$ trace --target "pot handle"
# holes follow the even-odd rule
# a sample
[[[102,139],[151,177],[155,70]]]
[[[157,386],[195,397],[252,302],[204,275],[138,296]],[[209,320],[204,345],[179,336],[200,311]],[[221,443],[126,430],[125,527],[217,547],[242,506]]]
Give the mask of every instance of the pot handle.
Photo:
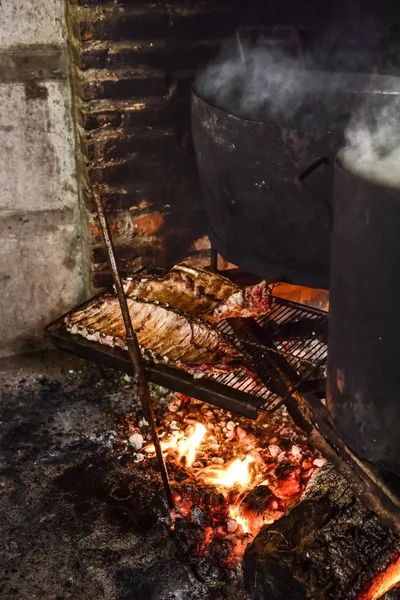
[[[295,181],[296,185],[300,186],[307,190],[312,192],[317,196],[317,192],[308,187],[304,184],[304,180],[322,165],[327,165],[333,167],[334,163],[329,157],[325,156],[319,157],[310,164],[302,171],[295,177]]]

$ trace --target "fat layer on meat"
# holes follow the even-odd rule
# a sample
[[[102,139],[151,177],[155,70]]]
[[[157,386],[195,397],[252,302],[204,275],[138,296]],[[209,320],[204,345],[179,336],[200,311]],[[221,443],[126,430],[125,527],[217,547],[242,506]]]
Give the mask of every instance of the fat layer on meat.
[[[222,276],[204,269],[192,267],[183,264],[177,265],[163,276],[136,276],[124,281],[125,294],[133,298],[142,299],[154,302],[162,302],[174,308],[193,315],[199,315],[210,322],[217,322],[223,319],[234,317],[249,317],[264,314],[269,310],[271,301],[270,297],[273,287],[264,281],[255,286],[241,288]]]
[[[127,300],[133,327],[137,335],[140,346],[153,360],[170,363],[191,372],[198,370],[206,370],[214,372],[223,372],[243,368],[243,358],[236,348],[208,323],[197,317],[183,313],[163,304],[129,297]],[[67,330],[103,344],[125,348],[125,329],[118,301],[115,295],[106,293],[94,300],[84,308],[67,316],[65,322]]]

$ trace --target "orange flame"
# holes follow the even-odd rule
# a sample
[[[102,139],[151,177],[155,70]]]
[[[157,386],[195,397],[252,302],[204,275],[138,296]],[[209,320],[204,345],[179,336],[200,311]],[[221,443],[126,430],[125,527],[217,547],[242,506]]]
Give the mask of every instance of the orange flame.
[[[167,455],[169,459],[180,465],[184,464],[186,468],[191,468],[191,473],[195,480],[214,487],[223,495],[228,502],[228,512],[230,519],[236,521],[237,525],[243,533],[255,535],[264,524],[273,522],[266,513],[255,514],[247,512],[246,507],[241,508],[242,503],[248,491],[258,486],[269,486],[269,482],[262,470],[263,460],[258,450],[254,447],[250,450],[249,445],[243,445],[243,437],[238,439],[238,446],[235,451],[240,450],[240,446],[247,452],[223,464],[214,464],[204,467],[196,465],[197,454],[207,438],[207,430],[204,424],[197,422],[192,425],[189,433],[187,429],[186,434],[181,430],[172,432],[160,442],[163,453]],[[154,445],[150,444],[143,448],[144,452],[155,455]],[[180,507],[180,511],[184,511],[184,502]],[[208,450],[204,444],[202,450]]]
[[[387,592],[400,582],[400,553],[383,572],[380,573],[364,592],[361,596],[359,600],[377,600],[383,596]]]
[[[177,453],[177,460],[181,462],[184,457],[187,468],[191,466],[195,460],[197,451],[206,433],[206,429],[204,425],[200,423],[196,423],[193,432],[186,438],[182,432],[176,433],[166,440],[160,440],[161,448],[164,453],[171,450]],[[155,449],[153,444],[149,444],[143,449],[146,453],[155,454]]]
[[[185,438],[177,445],[178,457],[178,461],[185,457],[186,461],[186,467],[191,467],[196,458],[196,453],[206,433],[206,429],[204,425],[200,423],[196,423],[193,433],[187,438]]]
[[[207,467],[198,474],[205,482],[216,487],[222,487],[231,488],[235,486],[245,489],[249,487],[252,479],[249,467],[250,463],[254,462],[254,458],[250,455],[248,455],[243,458],[237,458],[227,465],[225,465],[220,467],[214,466]]]
[[[250,529],[249,520],[245,518],[240,515],[240,510],[239,506],[233,506],[229,508],[229,513],[232,519],[234,519],[242,528],[244,533],[249,533]]]
[[[182,437],[182,432],[178,432],[166,440],[160,440],[160,446],[164,454],[169,450],[175,449],[179,442]],[[155,449],[154,444],[147,444],[143,449],[143,451],[149,454],[155,454]]]
[[[257,485],[268,485],[268,480],[258,471],[257,454],[253,453],[238,457],[222,465],[214,464],[204,468],[193,468],[196,459],[196,455],[207,433],[206,427],[200,423],[195,423],[191,435],[186,435],[181,431],[175,432],[160,442],[162,451],[177,463],[182,463],[184,458],[186,467],[191,467],[196,478],[216,488],[226,497],[232,488],[234,491],[234,498],[229,510],[229,515],[242,529],[243,533],[254,533],[260,526],[255,527],[252,521],[241,514],[240,507],[244,492]],[[155,454],[154,445],[150,444],[143,449],[146,453]]]

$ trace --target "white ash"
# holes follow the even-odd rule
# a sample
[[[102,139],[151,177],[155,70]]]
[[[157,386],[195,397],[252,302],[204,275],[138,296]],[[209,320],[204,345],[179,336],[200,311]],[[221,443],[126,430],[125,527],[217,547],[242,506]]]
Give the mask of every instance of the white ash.
[[[273,458],[277,458],[280,454],[282,451],[280,447],[276,445],[273,444],[269,446],[268,449],[270,453]]]
[[[143,445],[144,441],[144,440],[143,436],[139,433],[135,433],[129,437],[129,442],[132,446],[135,451],[137,451],[141,449]]]
[[[228,533],[233,533],[237,530],[238,526],[238,524],[236,520],[232,519],[232,520],[227,521],[226,525]]]
[[[301,455],[302,451],[301,447],[296,445],[293,445],[291,449],[292,455],[296,457],[297,456]]]
[[[216,443],[213,443],[209,445],[208,448],[211,452],[218,452],[220,447],[220,445]]]
[[[326,459],[322,458],[317,458],[313,461],[313,465],[318,467],[320,468],[324,466],[327,462]]]

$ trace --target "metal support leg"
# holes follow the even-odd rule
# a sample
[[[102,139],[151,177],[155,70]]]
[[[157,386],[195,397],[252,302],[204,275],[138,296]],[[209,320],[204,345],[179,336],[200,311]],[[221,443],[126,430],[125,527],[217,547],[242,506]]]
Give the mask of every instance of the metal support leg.
[[[214,273],[218,273],[218,253],[211,245],[210,256],[210,271]]]

